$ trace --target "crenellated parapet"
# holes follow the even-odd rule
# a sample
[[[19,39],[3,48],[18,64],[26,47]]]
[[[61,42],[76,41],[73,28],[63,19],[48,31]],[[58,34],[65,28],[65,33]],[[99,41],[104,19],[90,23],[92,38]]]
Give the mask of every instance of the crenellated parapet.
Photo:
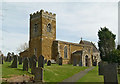
[[[40,17],[42,17],[50,19],[56,20],[56,15],[57,14],[53,13],[47,11],[42,10],[38,11],[32,14],[30,14],[30,19],[34,19]]]

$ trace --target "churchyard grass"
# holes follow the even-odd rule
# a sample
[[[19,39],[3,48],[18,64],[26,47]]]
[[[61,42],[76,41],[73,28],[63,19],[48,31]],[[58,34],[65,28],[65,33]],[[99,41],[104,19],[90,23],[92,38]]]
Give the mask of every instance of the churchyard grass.
[[[62,81],[67,78],[68,78],[77,73],[88,68],[88,67],[72,66],[74,65],[63,64],[62,66],[55,64],[50,65],[52,66],[46,66],[45,64],[44,75],[44,81],[49,82],[58,82]]]
[[[92,70],[90,71],[84,76],[79,80],[77,81],[80,82],[104,82],[104,79],[102,75],[98,75],[98,66],[97,66]]]
[[[90,71],[84,76],[79,80],[77,81],[80,82],[101,82],[101,84],[105,84],[103,83],[104,81],[104,77],[102,75],[98,75],[98,66],[97,66],[92,70]],[[120,84],[120,74],[118,74],[118,80]]]
[[[47,64],[45,64],[44,73],[43,72],[44,76],[44,81],[49,82],[60,82],[65,79],[70,77],[75,74],[81,71],[82,70],[84,70],[88,68],[89,67],[84,67],[74,66],[66,64],[64,64],[61,66],[57,64],[52,64],[51,66],[47,66]],[[9,62],[4,62],[4,64],[2,66],[2,78],[9,78],[13,76],[21,75],[25,74],[30,76],[34,76],[30,74],[30,70],[31,72],[30,68],[27,73],[27,71],[23,71],[23,69],[22,71],[23,65],[19,65],[18,63],[18,68],[12,68],[8,66],[10,66],[12,62],[11,63]],[[37,65],[38,67],[38,64]]]
[[[13,63],[11,62],[12,63],[8,62],[4,62],[4,64],[2,64],[2,78],[9,78],[13,76],[20,75],[24,75],[24,74],[32,76],[29,72],[30,72],[30,68],[28,72],[22,70],[22,65],[19,65],[18,63],[18,68],[12,68],[9,66]]]

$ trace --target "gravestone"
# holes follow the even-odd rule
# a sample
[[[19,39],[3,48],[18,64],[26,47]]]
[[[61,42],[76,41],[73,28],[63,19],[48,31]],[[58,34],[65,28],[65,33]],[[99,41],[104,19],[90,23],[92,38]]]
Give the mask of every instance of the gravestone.
[[[97,66],[97,62],[95,60],[93,63],[93,66]]]
[[[25,57],[23,61],[23,71],[28,71],[28,64],[29,60],[28,57]]]
[[[0,64],[2,64],[2,56],[0,56]]]
[[[47,66],[51,66],[51,61],[49,60],[48,59]]]
[[[34,61],[37,61],[37,58],[34,54],[32,58],[36,60]]]
[[[31,72],[33,75],[34,71],[34,68],[36,68],[36,61],[37,60],[33,59],[32,60]]]
[[[38,67],[40,67],[44,68],[44,56],[40,55],[42,56],[39,56],[38,61]]]
[[[13,68],[17,68],[17,63],[18,59],[17,55],[14,55],[13,57],[13,61],[11,67]]]
[[[12,53],[8,52],[6,60],[6,62],[11,62],[12,60],[11,54]]]
[[[62,65],[62,57],[60,57],[59,60],[59,65]]]
[[[31,61],[29,63],[31,69],[32,67],[32,65],[35,64],[36,65],[37,59],[38,58],[34,55],[28,59]],[[33,64],[33,62],[34,62],[34,63]],[[36,66],[35,66],[35,67],[36,67]]]
[[[29,60],[29,67],[32,68],[32,57],[28,58]]]
[[[80,60],[79,65],[80,66],[82,66],[82,60]]]
[[[108,64],[104,66],[104,74],[103,72],[104,76],[104,84],[112,83],[117,84],[118,84],[117,73],[117,66],[114,62],[113,64]]]
[[[47,59],[46,60],[45,58],[44,63],[47,63]]]
[[[22,57],[20,56],[18,57],[19,65],[23,64],[22,63]]]
[[[34,78],[35,82],[39,82],[39,83],[43,81],[43,69],[41,67],[37,67],[35,68],[34,69]]]
[[[4,58],[2,55],[2,63],[3,65]]]
[[[74,58],[73,62],[73,66],[76,66],[77,64],[77,62],[75,58]]]
[[[103,62],[101,60],[98,64],[98,69],[99,75],[103,75],[103,68],[104,70]]]

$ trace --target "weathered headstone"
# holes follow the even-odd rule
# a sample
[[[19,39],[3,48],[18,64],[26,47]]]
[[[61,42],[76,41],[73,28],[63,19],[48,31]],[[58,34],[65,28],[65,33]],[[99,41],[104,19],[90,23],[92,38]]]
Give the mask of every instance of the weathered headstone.
[[[13,61],[11,67],[13,68],[17,68],[17,63],[18,59],[17,55],[14,55],[13,57]]]
[[[22,57],[20,56],[18,57],[19,65],[23,64],[22,63]]]
[[[11,62],[12,60],[11,54],[12,53],[8,52],[7,57],[5,61],[7,62]]]
[[[28,58],[29,60],[29,67],[32,68],[32,57]]]
[[[28,64],[29,60],[28,57],[25,57],[23,61],[23,71],[28,71]]]
[[[2,63],[3,65],[4,58],[2,55]]]
[[[42,56],[39,56],[38,61],[38,67],[40,67],[44,68],[44,56],[40,55]]]
[[[60,57],[59,60],[59,65],[62,65],[62,57]]]
[[[99,75],[103,75],[103,72],[104,66],[102,61],[101,60],[98,64],[98,67]]]
[[[33,59],[32,60],[31,72],[33,75],[34,71],[34,68],[36,68],[36,61],[37,60]]]
[[[93,63],[93,66],[97,66],[97,62],[95,60]]]
[[[104,76],[104,84],[112,83],[117,84],[118,84],[117,73],[117,66],[114,62],[113,64],[108,64],[104,66],[104,74],[103,72]]]
[[[2,64],[2,56],[0,56],[0,64]]]
[[[75,58],[74,58],[73,62],[73,66],[76,66],[77,64],[77,62]]]
[[[32,67],[33,62],[35,62],[36,64],[37,60],[37,58],[34,54],[33,56],[29,58],[29,64],[31,69]],[[33,60],[34,60],[35,61],[33,61]]]
[[[34,69],[34,73],[35,77],[34,78],[35,82],[39,82],[39,83],[43,81],[43,69],[41,67],[37,67],[35,68]]]
[[[49,60],[48,59],[47,66],[51,66],[51,61]]]

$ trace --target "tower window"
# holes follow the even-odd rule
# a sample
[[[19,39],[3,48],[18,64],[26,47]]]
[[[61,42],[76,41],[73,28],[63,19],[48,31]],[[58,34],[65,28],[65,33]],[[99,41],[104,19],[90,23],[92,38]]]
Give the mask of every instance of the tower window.
[[[38,25],[36,23],[34,26],[34,32],[37,32],[38,28]]]
[[[47,26],[47,32],[51,32],[51,25],[50,22]]]
[[[67,46],[65,46],[64,49],[64,58],[67,58]]]

